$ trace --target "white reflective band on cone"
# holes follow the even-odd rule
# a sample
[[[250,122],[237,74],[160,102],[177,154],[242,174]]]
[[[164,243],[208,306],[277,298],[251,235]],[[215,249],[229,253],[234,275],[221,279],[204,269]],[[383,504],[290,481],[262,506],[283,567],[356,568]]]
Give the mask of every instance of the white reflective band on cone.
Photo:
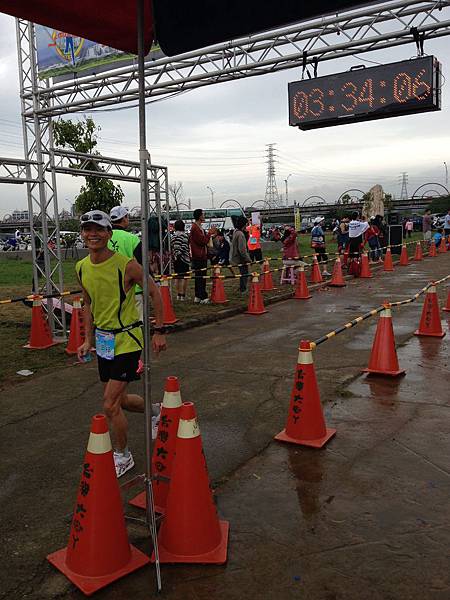
[[[164,408],[176,408],[180,407],[182,403],[180,391],[172,392],[165,391],[164,394],[163,398],[163,402],[162,404]]]
[[[299,351],[298,360],[298,364],[302,364],[304,365],[309,364],[313,364],[312,350],[301,350]]]
[[[391,317],[391,309],[389,308],[384,308],[384,310],[380,313],[380,317]]]
[[[170,286],[169,285],[167,279],[164,278],[160,280],[160,285],[166,287]]]
[[[253,274],[252,278],[252,282],[259,282],[259,275],[257,274]]]
[[[87,451],[93,454],[103,454],[112,450],[111,440],[108,432],[100,434],[90,432],[89,440],[87,447]]]
[[[200,432],[196,417],[195,419],[186,420],[180,419],[179,424],[177,436],[178,438],[187,439],[198,437],[200,434]]]
[[[74,300],[73,303],[73,308],[75,309],[79,309],[81,308],[81,304],[80,300]]]
[[[432,286],[431,285],[427,291],[427,293],[436,293],[436,287],[437,286],[433,285]]]

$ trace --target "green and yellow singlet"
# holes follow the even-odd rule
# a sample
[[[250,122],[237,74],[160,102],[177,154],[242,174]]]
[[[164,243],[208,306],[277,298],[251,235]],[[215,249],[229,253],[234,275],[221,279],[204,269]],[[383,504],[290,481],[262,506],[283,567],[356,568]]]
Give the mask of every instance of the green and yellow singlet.
[[[126,294],[124,288],[126,266],[132,259],[115,252],[110,258],[103,262],[96,264],[92,263],[89,255],[76,264],[76,271],[82,285],[89,295],[91,302],[91,309],[95,326],[100,329],[107,330],[117,330],[131,325],[139,321],[135,300],[135,289],[133,285]],[[138,351],[143,348],[143,340],[142,327],[138,326],[128,331],[116,333],[115,338],[115,355]]]

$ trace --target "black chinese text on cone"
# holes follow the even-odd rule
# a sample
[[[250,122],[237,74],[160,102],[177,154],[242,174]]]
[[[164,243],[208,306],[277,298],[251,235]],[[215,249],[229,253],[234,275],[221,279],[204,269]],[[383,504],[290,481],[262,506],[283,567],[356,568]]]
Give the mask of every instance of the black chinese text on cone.
[[[150,558],[129,544],[125,523],[119,487],[114,465],[111,443],[105,415],[95,415],[92,420],[91,432],[84,460],[81,478],[67,547],[49,555],[47,559],[86,595],[90,595],[114,581],[143,566],[149,562]]]
[[[368,368],[364,369],[363,372],[375,375],[383,375],[393,377],[404,375],[406,370],[400,370],[396,351],[390,304],[386,303],[380,315],[369,361]]]
[[[205,456],[203,452],[201,438],[193,403],[183,403],[181,408],[174,462],[172,468],[171,482],[167,499],[165,516],[158,535],[159,558],[161,563],[206,563],[221,564],[226,563],[229,526],[228,521],[219,521],[211,491]]]
[[[152,468],[154,474],[153,491],[154,503],[156,512],[164,514],[169,487],[179,422],[179,414],[182,403],[179,382],[177,377],[169,376],[166,380],[158,430],[156,439],[153,445]],[[146,509],[146,492],[144,491],[131,500],[130,504],[139,508]]]
[[[439,308],[439,304],[436,289],[436,287],[433,283],[428,289],[426,293],[419,328],[413,333],[418,336],[431,337],[436,337],[441,338],[445,336],[445,333],[442,328]]]
[[[293,387],[291,394],[289,410],[286,428],[273,438],[279,441],[319,448],[325,445],[332,436],[336,433],[336,429],[326,428],[314,366],[311,345],[309,341],[301,340]]]

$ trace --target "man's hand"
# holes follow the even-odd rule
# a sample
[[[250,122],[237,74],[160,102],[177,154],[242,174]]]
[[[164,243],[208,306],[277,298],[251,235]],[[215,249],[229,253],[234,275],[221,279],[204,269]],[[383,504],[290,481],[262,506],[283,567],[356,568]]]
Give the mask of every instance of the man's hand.
[[[160,351],[166,350],[166,342],[165,335],[155,332],[152,337],[152,346],[153,352],[158,355]]]
[[[82,345],[78,347],[77,351],[78,359],[81,361],[85,355],[89,353],[91,346],[91,344],[89,340],[85,340],[85,341]]]

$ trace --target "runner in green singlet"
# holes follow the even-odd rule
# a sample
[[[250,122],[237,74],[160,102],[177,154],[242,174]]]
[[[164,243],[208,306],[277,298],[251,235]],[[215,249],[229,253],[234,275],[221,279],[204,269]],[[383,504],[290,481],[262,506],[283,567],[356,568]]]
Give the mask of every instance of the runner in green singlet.
[[[123,411],[144,412],[144,401],[139,395],[127,394],[128,382],[140,379],[136,369],[143,345],[142,324],[135,304],[135,286],[143,284],[143,273],[141,265],[135,260],[112,251],[107,246],[112,234],[111,221],[107,214],[99,210],[93,210],[81,216],[81,234],[90,254],[76,264],[76,271],[83,289],[86,341],[77,349],[80,360],[88,353],[92,345],[92,333],[95,325],[96,349],[100,379],[104,383],[103,407],[111,428],[115,450],[114,459],[117,476],[121,476],[135,465],[127,444],[128,423]],[[166,348],[162,301],[159,290],[152,278],[149,278],[149,294],[153,303],[155,318],[154,334],[152,338],[152,350],[157,353]]]

